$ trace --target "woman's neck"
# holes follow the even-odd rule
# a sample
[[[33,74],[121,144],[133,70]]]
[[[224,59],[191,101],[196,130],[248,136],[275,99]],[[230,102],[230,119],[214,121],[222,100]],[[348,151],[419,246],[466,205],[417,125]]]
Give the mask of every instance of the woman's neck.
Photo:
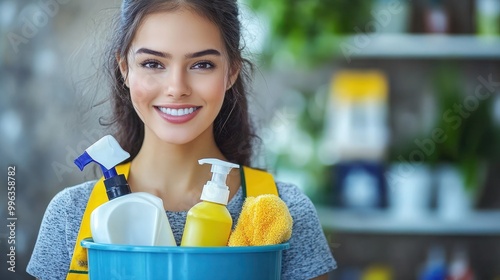
[[[198,160],[204,158],[218,158],[224,160],[226,159],[215,143],[214,137],[210,134],[207,136],[202,135],[190,143],[182,145],[176,145],[163,142],[154,135],[150,133],[146,133],[143,144],[137,156],[132,161],[128,180],[133,192],[148,192],[163,198],[165,209],[172,211],[182,211],[187,210],[199,201],[203,185],[211,178],[210,165],[199,165]],[[233,191],[239,187],[239,176],[236,169],[228,177],[228,184]]]

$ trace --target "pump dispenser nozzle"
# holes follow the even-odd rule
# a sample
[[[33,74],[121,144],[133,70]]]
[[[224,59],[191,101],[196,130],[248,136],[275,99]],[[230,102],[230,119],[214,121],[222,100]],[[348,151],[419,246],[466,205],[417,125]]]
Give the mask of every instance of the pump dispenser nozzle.
[[[123,174],[118,175],[114,167],[131,156],[128,153],[122,149],[116,139],[110,135],[106,135],[88,148],[86,149],[84,153],[74,160],[74,162],[82,171],[86,165],[92,162],[95,162],[100,165],[105,178],[104,182],[109,200],[129,193],[131,193],[130,188]]]
[[[229,189],[226,183],[227,174],[228,175],[232,168],[239,168],[239,165],[223,161],[218,159],[212,158],[208,158],[199,160],[199,164],[212,164],[211,170],[212,174],[212,179],[205,184],[201,196],[201,200],[213,202],[225,205],[227,205],[228,200],[229,196]]]

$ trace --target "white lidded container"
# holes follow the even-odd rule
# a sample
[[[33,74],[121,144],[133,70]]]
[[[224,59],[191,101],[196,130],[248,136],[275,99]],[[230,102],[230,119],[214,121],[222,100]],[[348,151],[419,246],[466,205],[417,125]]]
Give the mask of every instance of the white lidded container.
[[[116,173],[115,166],[131,156],[122,149],[116,140],[110,135],[106,135],[91,146],[79,157],[75,160],[75,164],[82,170],[88,163],[95,162],[101,166],[104,177],[104,183],[109,201],[97,207],[91,214],[90,226],[93,239],[97,243],[147,246],[177,246],[164,208],[162,199],[149,193],[143,192],[132,193],[124,175]]]

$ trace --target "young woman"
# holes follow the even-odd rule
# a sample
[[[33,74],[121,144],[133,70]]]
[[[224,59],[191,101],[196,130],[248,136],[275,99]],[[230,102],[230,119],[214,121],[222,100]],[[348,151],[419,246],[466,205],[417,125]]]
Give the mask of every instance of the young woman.
[[[253,135],[248,115],[246,92],[249,63],[242,57],[240,25],[236,0],[124,0],[109,53],[108,69],[112,84],[113,123],[116,129],[114,134],[123,148],[131,154],[128,175],[128,181],[133,192],[148,192],[162,198],[176,241],[180,243],[187,211],[199,201],[203,185],[211,177],[210,166],[198,165],[198,158],[216,158],[248,166],[252,152]],[[55,196],[46,210],[34,251],[27,269],[28,273],[39,279],[64,279],[68,274],[82,217],[95,181],[65,189]],[[291,247],[283,253],[283,279],[327,279],[326,274],[336,266],[312,203],[296,186],[279,182],[275,185],[281,198],[286,203],[294,221],[292,236],[289,242]],[[230,192],[228,207],[235,225],[245,198],[239,171],[234,169],[228,177]]]

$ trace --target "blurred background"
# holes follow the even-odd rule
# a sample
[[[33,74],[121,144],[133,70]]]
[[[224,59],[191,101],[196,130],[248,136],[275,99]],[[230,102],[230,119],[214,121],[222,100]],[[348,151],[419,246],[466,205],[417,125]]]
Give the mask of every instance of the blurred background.
[[[262,141],[255,158],[255,166],[270,169],[279,180],[296,183],[315,203],[330,246],[339,266],[331,275],[331,279],[500,279],[500,152],[500,0],[240,0],[247,55],[257,65],[251,98],[252,116]],[[8,166],[16,166],[16,273],[8,272],[9,228],[0,227],[0,279],[31,279],[24,271],[32,251],[43,214],[51,198],[62,189],[96,177],[99,173],[78,171],[72,160],[107,131],[98,123],[108,116],[106,83],[100,73],[101,57],[110,18],[116,13],[121,1],[29,0],[0,0],[0,166],[6,183]],[[7,197],[0,195],[0,215],[7,225]],[[7,184],[2,183],[2,193],[7,195]]]

